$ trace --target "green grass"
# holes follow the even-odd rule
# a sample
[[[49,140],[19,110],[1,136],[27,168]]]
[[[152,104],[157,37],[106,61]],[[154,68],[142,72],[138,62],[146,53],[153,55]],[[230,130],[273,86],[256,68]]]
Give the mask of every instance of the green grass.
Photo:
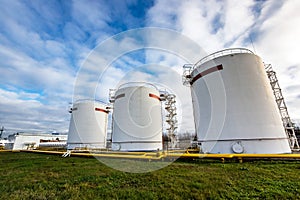
[[[92,158],[81,158],[77,157],[63,158],[57,155],[53,155],[26,153],[22,153],[0,152],[0,199],[300,199],[300,161],[257,161],[241,163],[233,162],[222,163],[218,161],[207,160],[203,160],[188,162],[177,161],[166,167],[156,171],[147,173],[128,173],[115,170],[103,164],[96,159]],[[119,164],[139,166],[140,162],[131,160],[127,161],[118,160]],[[145,166],[148,162],[142,161]],[[154,163],[154,165],[159,165],[159,163]]]

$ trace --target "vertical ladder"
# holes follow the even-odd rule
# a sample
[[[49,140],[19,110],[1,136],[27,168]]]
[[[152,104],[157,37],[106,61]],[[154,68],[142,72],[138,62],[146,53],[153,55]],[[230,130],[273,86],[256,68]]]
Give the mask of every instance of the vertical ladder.
[[[277,78],[276,73],[273,69],[271,64],[265,64],[265,69],[267,73],[268,79],[269,77],[270,82],[275,98],[281,117],[285,131],[289,139],[289,143],[292,150],[299,150],[299,145],[295,132],[294,128],[295,128],[293,123],[292,122],[288,113],[287,107]]]

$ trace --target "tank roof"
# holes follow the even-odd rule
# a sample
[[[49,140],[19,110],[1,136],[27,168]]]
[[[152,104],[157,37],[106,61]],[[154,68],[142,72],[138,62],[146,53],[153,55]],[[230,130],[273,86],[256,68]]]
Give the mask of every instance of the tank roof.
[[[254,54],[251,50],[244,48],[227,48],[229,49],[225,49],[215,52],[204,57],[194,64],[193,69],[194,69],[198,66],[206,62],[219,57],[227,55],[235,54],[246,53],[250,54]]]
[[[126,83],[125,83],[119,86],[118,89],[130,87],[141,87],[143,86],[153,88],[157,90],[158,90],[156,86],[154,84],[146,82],[128,82]]]
[[[106,105],[107,105],[107,103],[103,101],[94,99],[79,99],[74,102],[73,103],[73,104],[78,103],[86,103],[90,102],[99,103]]]

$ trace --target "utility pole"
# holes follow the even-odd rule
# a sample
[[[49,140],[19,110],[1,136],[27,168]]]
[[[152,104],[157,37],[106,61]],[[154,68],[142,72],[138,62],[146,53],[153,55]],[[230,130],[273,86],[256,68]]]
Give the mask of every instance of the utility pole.
[[[0,130],[0,138],[1,140],[2,136],[4,130],[4,126],[2,126]]]

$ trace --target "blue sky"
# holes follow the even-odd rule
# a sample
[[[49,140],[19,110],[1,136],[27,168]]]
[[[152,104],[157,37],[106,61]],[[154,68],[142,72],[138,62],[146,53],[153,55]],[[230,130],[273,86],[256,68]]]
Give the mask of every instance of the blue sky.
[[[245,47],[255,51],[267,63],[272,63],[278,74],[291,116],[296,122],[300,123],[300,62],[299,58],[300,48],[300,17],[298,13],[300,2],[291,0],[261,1],[247,0],[243,1],[233,0],[224,1],[214,0],[207,1],[195,0],[182,1],[178,0],[139,1],[135,0],[91,1],[78,0],[74,1],[20,1],[0,0],[0,68],[1,72],[0,87],[0,126],[4,126],[8,132],[26,131],[43,132],[55,131],[67,132],[70,118],[68,111],[69,102],[72,102],[74,86],[78,72],[93,49],[106,40],[116,34],[130,29],[148,27],[158,27],[174,30],[192,39],[208,53],[231,47]],[[113,63],[101,85],[103,86],[97,97],[105,101],[107,95],[105,91],[116,86],[127,75],[129,80],[138,77],[142,80],[150,78],[153,71],[153,66],[148,64],[155,63],[164,67],[169,67],[180,76],[183,60],[169,53],[164,52],[139,50],[131,52],[121,57]],[[185,119],[181,122],[182,132],[193,130],[192,115],[183,113]],[[181,105],[191,114],[190,98],[181,98]],[[170,45],[176,43],[165,38],[161,41]],[[127,72],[136,68],[140,68],[132,73]],[[182,94],[188,94],[187,88]],[[164,79],[168,79],[168,75],[164,75]]]

